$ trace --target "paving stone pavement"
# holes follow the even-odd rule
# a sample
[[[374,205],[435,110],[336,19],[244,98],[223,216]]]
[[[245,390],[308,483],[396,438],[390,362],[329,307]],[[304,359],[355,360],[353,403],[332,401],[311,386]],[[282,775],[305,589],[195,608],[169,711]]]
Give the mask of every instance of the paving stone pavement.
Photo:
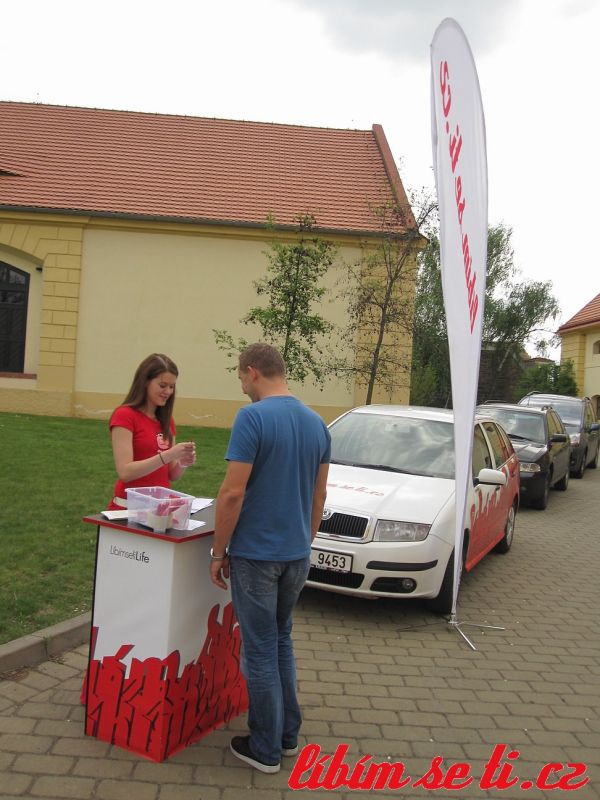
[[[473,653],[449,624],[425,612],[417,602],[366,601],[305,589],[296,614],[295,637],[300,695],[305,717],[302,742],[316,743],[329,755],[343,742],[349,746],[346,762],[352,766],[363,756],[371,754],[376,762],[403,762],[413,780],[427,772],[436,756],[443,757],[442,768],[447,771],[455,762],[469,762],[475,781],[462,790],[403,788],[359,793],[345,788],[309,792],[311,798],[392,796],[409,800],[420,798],[557,798],[566,796],[581,800],[600,799],[600,579],[600,470],[588,471],[582,481],[572,480],[567,493],[553,492],[546,512],[522,509],[518,515],[513,549],[505,556],[492,554],[463,579],[459,605],[460,620],[505,626],[505,631],[465,628],[479,649]],[[118,800],[287,800],[299,794],[287,786],[296,759],[285,759],[279,775],[263,775],[240,763],[227,751],[231,734],[246,730],[244,716],[159,765],[84,735],[79,694],[87,658],[87,644],[45,662],[0,676],[0,797]],[[590,783],[576,791],[524,789],[523,781],[533,781],[548,762],[586,764]],[[504,791],[479,788],[479,778],[497,743],[520,755],[508,759],[520,781]]]

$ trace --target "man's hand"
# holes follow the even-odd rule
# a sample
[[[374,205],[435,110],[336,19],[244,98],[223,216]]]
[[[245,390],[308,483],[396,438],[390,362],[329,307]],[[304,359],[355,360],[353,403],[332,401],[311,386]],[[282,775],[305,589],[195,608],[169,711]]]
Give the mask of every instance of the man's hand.
[[[216,498],[215,522],[215,531],[213,541],[214,551],[218,554],[226,552],[238,521],[244,497],[246,485],[252,469],[252,464],[230,461],[227,467],[225,477]],[[211,559],[209,570],[211,581],[217,586],[226,590],[228,587],[224,579],[229,577],[230,562],[228,558],[220,559]]]
[[[326,490],[329,466],[328,462],[320,465],[314,489],[311,516],[311,543],[317,535],[322,516],[323,510],[327,494]]]
[[[211,560],[209,566],[209,572],[211,580],[215,585],[227,591],[228,587],[224,579],[229,577],[229,560],[226,556],[223,560]]]

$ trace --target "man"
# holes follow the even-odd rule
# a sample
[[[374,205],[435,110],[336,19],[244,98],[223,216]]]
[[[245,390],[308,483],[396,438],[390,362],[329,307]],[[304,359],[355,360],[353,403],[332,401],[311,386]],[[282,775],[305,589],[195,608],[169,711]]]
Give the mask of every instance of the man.
[[[239,357],[239,376],[243,391],[253,402],[240,410],[235,420],[226,456],[228,468],[217,497],[214,543],[211,553],[210,576],[216,585],[226,589],[225,577],[231,579],[232,598],[242,637],[242,667],[248,687],[250,735],[233,737],[230,746],[232,754],[264,773],[279,772],[281,756],[297,754],[301,714],[296,695],[296,675],[291,631],[293,610],[309,571],[310,543],[316,534],[324,506],[330,455],[330,434],[321,418],[292,395],[286,384],[284,361],[276,348],[259,342],[246,348]]]

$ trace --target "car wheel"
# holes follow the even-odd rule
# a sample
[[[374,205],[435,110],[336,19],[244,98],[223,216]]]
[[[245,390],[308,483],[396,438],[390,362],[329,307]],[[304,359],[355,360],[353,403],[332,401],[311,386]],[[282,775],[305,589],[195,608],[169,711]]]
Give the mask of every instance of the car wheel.
[[[503,538],[497,544],[494,549],[496,552],[504,554],[510,550],[513,541],[516,513],[516,500],[509,510],[505,526]]]
[[[450,615],[452,611],[453,593],[454,563],[454,552],[453,550],[448,562],[438,596],[424,601],[427,608],[434,613]],[[465,532],[465,537],[463,541],[463,555],[461,565],[461,570],[459,576],[459,584],[466,560],[468,548],[468,532]]]
[[[583,478],[586,466],[587,454],[587,450],[583,455],[579,467],[576,471],[572,472],[573,477],[577,479]]]
[[[594,460],[588,465],[588,468],[592,469],[596,469],[598,465],[600,448],[600,443],[597,449]]]
[[[547,507],[549,498],[551,475],[548,473],[545,481],[543,491],[541,496],[532,501],[531,506],[539,510],[543,510]]]
[[[568,487],[570,474],[569,468],[561,480],[558,481],[555,485],[556,489],[560,491],[566,491]]]
[[[453,594],[454,562],[454,550],[449,559],[444,575],[438,596],[434,598],[425,601],[426,607],[435,614],[451,614],[452,610]]]

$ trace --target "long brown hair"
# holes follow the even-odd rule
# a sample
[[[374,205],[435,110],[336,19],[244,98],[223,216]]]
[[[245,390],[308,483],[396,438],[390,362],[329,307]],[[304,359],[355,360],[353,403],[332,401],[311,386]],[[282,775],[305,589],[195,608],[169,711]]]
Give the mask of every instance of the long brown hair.
[[[137,409],[141,408],[145,404],[147,397],[147,383],[163,373],[168,372],[178,376],[178,369],[175,363],[165,354],[153,353],[141,362],[136,371],[129,391],[122,404]],[[172,442],[171,423],[175,398],[175,389],[165,405],[156,408],[156,416],[161,425],[163,437],[171,443]]]

